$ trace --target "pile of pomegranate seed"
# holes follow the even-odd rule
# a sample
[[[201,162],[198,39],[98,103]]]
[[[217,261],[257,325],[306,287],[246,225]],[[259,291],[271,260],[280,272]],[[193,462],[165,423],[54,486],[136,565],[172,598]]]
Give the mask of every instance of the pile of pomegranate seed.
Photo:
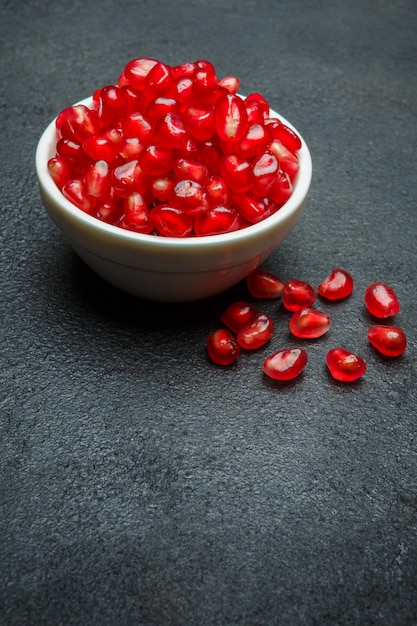
[[[318,293],[322,298],[332,301],[340,300],[348,297],[353,291],[354,283],[350,272],[335,267],[316,289],[307,282],[294,279],[284,282],[277,276],[259,267],[246,278],[246,285],[250,295],[256,299],[277,299],[281,297],[284,308],[290,312],[289,329],[292,335],[299,339],[316,339],[324,335],[330,328],[331,320],[329,313],[313,308]],[[263,312],[258,311],[252,302],[238,301],[229,305],[219,319],[226,327],[215,330],[206,340],[207,351],[211,360],[218,365],[230,365],[236,361],[243,350],[256,350],[265,345],[272,339],[274,332],[274,323],[271,317]],[[300,375],[306,367],[308,362],[307,350],[296,347],[287,347],[270,354],[263,362],[263,372],[273,380],[288,381]],[[365,374],[367,366],[364,359],[342,346],[338,346],[327,351],[326,362],[330,375],[339,382],[350,383],[359,379]],[[397,357],[404,353],[407,341],[404,331],[398,326],[379,324],[372,324],[368,329],[368,341],[383,356]],[[390,318],[400,311],[400,305],[393,288],[379,282],[369,285],[365,292],[364,299],[365,305],[370,315],[381,319]]]
[[[299,168],[298,154],[302,141],[293,130],[272,115],[267,100],[256,92],[242,98],[237,92],[240,81],[232,75],[219,80],[212,64],[205,60],[170,66],[154,59],[138,58],[127,63],[116,84],[99,88],[93,95],[91,107],[79,104],[63,109],[56,119],[56,155],[47,162],[50,175],[64,196],[80,209],[103,221],[135,232],[173,237],[206,236],[231,232],[259,222],[277,211],[292,194],[294,180]]]

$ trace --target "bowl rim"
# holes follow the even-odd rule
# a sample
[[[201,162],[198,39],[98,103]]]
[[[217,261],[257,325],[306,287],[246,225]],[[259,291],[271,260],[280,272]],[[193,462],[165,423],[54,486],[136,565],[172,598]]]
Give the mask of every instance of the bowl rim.
[[[299,206],[305,199],[311,184],[312,174],[312,158],[306,142],[298,130],[285,118],[274,110],[270,108],[270,116],[275,117],[292,129],[300,138],[302,145],[298,153],[300,168],[296,176],[292,194],[285,204],[270,216],[257,223],[232,232],[213,235],[186,237],[177,238],[140,233],[109,224],[81,210],[65,198],[51,177],[47,165],[49,158],[55,155],[56,138],[55,127],[57,116],[51,121],[41,134],[36,148],[35,159],[35,165],[40,189],[65,213],[73,220],[78,221],[85,227],[100,233],[106,237],[114,237],[131,245],[135,243],[145,246],[152,246],[155,250],[172,248],[183,249],[193,249],[196,245],[201,248],[237,243],[263,234],[279,227]],[[92,95],[68,106],[74,106],[80,104],[87,106],[91,105]]]

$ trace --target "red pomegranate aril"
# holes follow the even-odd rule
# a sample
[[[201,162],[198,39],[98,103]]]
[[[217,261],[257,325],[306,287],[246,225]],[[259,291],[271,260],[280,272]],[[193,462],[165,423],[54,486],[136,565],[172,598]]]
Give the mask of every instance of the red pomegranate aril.
[[[163,96],[172,97],[176,92],[176,84],[170,67],[164,63],[158,61],[150,70],[144,79],[143,94],[145,101],[148,101],[159,96]]]
[[[407,343],[406,335],[403,329],[397,326],[387,325],[371,325],[368,330],[368,339],[372,346],[378,350],[382,355],[392,357],[397,357],[403,354],[406,349]]]
[[[188,134],[179,115],[171,112],[165,115],[164,117],[160,118],[156,124],[154,132],[154,139],[157,144],[162,147],[171,149],[180,148],[184,145],[188,138]]]
[[[180,208],[186,213],[195,215],[208,211],[209,205],[206,192],[203,186],[198,182],[191,180],[180,180],[175,186],[172,192],[170,200],[174,205]]]
[[[99,93],[98,106],[97,114],[100,122],[101,128],[106,128],[112,125],[127,112],[127,99],[125,94],[122,89],[117,86],[110,85],[102,88]]]
[[[229,93],[236,94],[238,90],[240,82],[240,81],[237,77],[233,76],[227,76],[219,80],[219,86],[225,88]]]
[[[212,141],[208,139],[200,148],[199,153],[201,161],[208,167],[209,171],[212,175],[219,175],[219,161],[222,154],[220,148]]]
[[[400,306],[398,298],[394,290],[389,286],[381,282],[375,282],[367,287],[364,298],[365,304],[370,314],[380,319],[391,317],[397,314],[400,310]]]
[[[281,141],[277,140],[273,140],[269,146],[269,150],[277,157],[281,169],[285,171],[289,176],[292,181],[299,170],[299,163],[297,155],[294,154],[288,150]]]
[[[208,236],[222,234],[235,231],[239,229],[241,225],[241,220],[239,215],[232,207],[216,206],[196,216],[194,224],[194,231],[197,236]]]
[[[124,70],[124,75],[129,85],[139,92],[143,90],[145,84],[145,80],[151,69],[157,64],[158,60],[147,58],[138,58],[130,61],[126,66]]]
[[[182,77],[176,80],[176,93],[175,97],[180,105],[182,111],[192,101],[193,93],[193,82],[191,78],[187,77]]]
[[[280,350],[269,356],[265,360],[263,366],[263,370],[266,375],[274,380],[285,381],[289,381],[294,379],[302,373],[306,366],[308,361],[307,352],[300,348],[292,348]]]
[[[77,179],[73,179],[64,184],[62,190],[62,194],[72,203],[79,208],[85,212],[89,213],[94,206],[94,200],[87,196],[83,188],[81,180]]]
[[[268,152],[265,152],[255,159],[252,166],[253,180],[251,191],[255,196],[264,197],[268,195],[269,190],[277,176],[279,169],[279,164],[277,158],[272,154]]]
[[[276,203],[280,207],[287,202],[287,201],[291,196],[293,191],[293,187],[289,176],[287,173],[280,169],[277,174],[268,188],[268,197]]]
[[[296,279],[292,279],[285,283],[282,292],[282,298],[285,308],[290,311],[295,312],[303,308],[310,308],[316,299],[316,292],[310,284],[304,281]]]
[[[130,160],[137,159],[145,147],[137,137],[129,137],[124,139],[123,139],[119,147],[119,153],[125,160],[130,161]]]
[[[151,185],[151,192],[153,197],[160,202],[167,203],[172,194],[174,188],[176,183],[175,177],[169,174],[163,176],[159,176],[153,179]]]
[[[227,329],[222,328],[216,330],[207,337],[206,344],[208,355],[212,362],[218,365],[230,365],[236,361],[240,353],[240,347],[231,332]]]
[[[300,137],[289,127],[277,119],[275,118],[271,118],[265,121],[266,127],[270,129],[274,139],[279,140],[288,150],[294,154],[298,152],[302,148],[302,143]]]
[[[237,334],[241,328],[251,322],[256,314],[256,310],[253,304],[243,301],[237,301],[232,303],[225,309],[220,318],[221,322],[227,326],[233,333]]]
[[[203,60],[202,64],[199,60],[196,64],[196,69],[193,76],[193,89],[194,95],[198,98],[205,98],[210,97],[210,95],[218,89],[218,82],[214,66],[209,62]]]
[[[268,146],[272,140],[272,136],[268,129],[261,124],[255,123],[248,127],[246,134],[239,141],[236,146],[236,151],[242,156],[248,159],[254,157]]]
[[[242,326],[237,335],[237,343],[243,348],[247,350],[255,350],[263,346],[272,338],[274,331],[274,323],[271,317],[262,312],[258,312],[250,322],[243,326]]]
[[[103,200],[99,200],[95,206],[91,214],[100,220],[110,224],[119,226],[124,213],[123,200],[119,198],[120,199],[110,198],[104,198]]]
[[[121,164],[113,169],[111,183],[117,196],[125,197],[134,191],[138,191],[143,192],[146,186],[147,178],[144,172],[139,164],[137,159]]]
[[[342,269],[333,268],[330,273],[320,284],[317,290],[320,295],[325,298],[332,301],[342,299],[347,297],[352,293],[354,286],[353,278],[350,273]]]
[[[207,166],[199,162],[190,159],[184,158],[179,158],[174,162],[173,167],[174,174],[176,175],[179,180],[184,179],[193,180],[201,184],[205,184],[208,180],[209,176],[209,172]]]
[[[239,141],[246,133],[248,125],[247,114],[245,106],[242,100],[238,95],[229,93],[221,96],[218,100],[215,107],[215,117],[217,132],[222,141]]]
[[[58,155],[48,160],[48,169],[51,176],[58,188],[62,189],[63,185],[74,177],[74,171],[70,160],[63,156]]]
[[[293,313],[290,319],[289,328],[292,334],[298,338],[309,339],[319,338],[325,334],[330,329],[330,317],[327,313],[311,308],[303,308]]]
[[[161,235],[169,237],[181,238],[189,236],[193,230],[193,220],[191,216],[180,209],[166,204],[159,204],[152,209],[150,213],[152,223]]]
[[[94,161],[103,160],[110,162],[114,160],[119,153],[122,139],[119,133],[119,140],[115,141],[116,134],[113,140],[107,136],[103,135],[89,137],[88,139],[83,142],[82,147],[87,156]]]
[[[270,113],[270,108],[269,104],[265,98],[260,94],[256,92],[247,95],[244,101],[244,104],[248,114],[249,123],[263,123],[269,117]]]
[[[244,220],[250,224],[254,224],[260,222],[271,214],[271,205],[269,204],[263,199],[254,196],[249,193],[244,194],[232,194],[232,202],[234,207],[239,213]]]
[[[180,103],[174,98],[161,96],[149,101],[144,109],[144,116],[148,123],[153,127],[157,122],[159,120],[169,113],[180,114]]]
[[[108,195],[110,188],[111,175],[107,161],[100,160],[88,166],[84,173],[82,180],[84,193],[89,196],[96,199],[103,198]]]
[[[153,129],[149,121],[145,118],[143,114],[135,111],[124,117],[122,121],[122,126],[124,137],[135,137],[145,144],[152,142]]]
[[[184,124],[187,131],[199,141],[205,141],[213,137],[216,133],[215,114],[215,110],[212,104],[199,103],[189,106],[184,113]]]
[[[138,162],[144,173],[149,176],[154,176],[168,173],[172,169],[173,163],[173,157],[172,150],[156,145],[149,145],[142,150],[138,158]]]
[[[153,224],[150,218],[149,210],[141,193],[134,192],[125,199],[124,206],[124,216],[121,224],[124,228],[145,234],[150,233],[153,229]]]
[[[183,77],[187,77],[192,78],[196,70],[196,62],[186,62],[172,67],[172,72],[175,79]]]
[[[248,275],[246,280],[246,284],[249,292],[253,297],[261,299],[275,299],[281,297],[284,283],[278,276],[261,268],[257,268]]]
[[[72,140],[64,138],[61,138],[57,143],[56,147],[57,155],[67,158],[71,163],[73,168],[75,172],[80,172],[88,165],[89,161],[88,157],[85,152],[81,144]]]
[[[328,351],[326,358],[326,363],[332,377],[339,382],[354,382],[363,376],[366,371],[366,364],[362,358],[343,347],[338,347]]]
[[[253,174],[250,162],[242,156],[235,154],[221,156],[219,163],[219,171],[224,180],[231,190],[240,193],[244,193],[250,189],[253,183]]]
[[[212,207],[217,206],[228,206],[230,203],[230,193],[229,189],[224,181],[220,175],[212,175],[209,180],[206,186],[206,191],[209,203]]]
[[[96,112],[90,109],[86,106],[82,104],[78,104],[67,108],[59,115],[56,121],[56,125],[62,137],[81,143],[86,139],[91,136],[98,134],[100,130],[99,120]]]

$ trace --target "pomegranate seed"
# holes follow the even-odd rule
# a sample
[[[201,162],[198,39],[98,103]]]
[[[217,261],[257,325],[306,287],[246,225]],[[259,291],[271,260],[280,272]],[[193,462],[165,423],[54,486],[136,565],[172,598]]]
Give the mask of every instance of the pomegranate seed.
[[[117,86],[110,85],[102,88],[99,93],[98,106],[97,112],[101,127],[102,128],[108,127],[112,125],[127,112],[127,99],[125,94],[122,89]]]
[[[244,220],[250,224],[254,224],[260,222],[271,214],[271,206],[264,200],[251,195],[248,193],[246,194],[233,194],[232,198],[233,204]]]
[[[144,173],[151,176],[155,176],[168,173],[172,169],[173,161],[173,157],[172,150],[154,145],[149,145],[142,150],[138,158],[138,162]]]
[[[326,362],[330,373],[333,378],[341,382],[352,382],[362,377],[366,370],[366,365],[362,358],[343,347],[338,347],[329,351],[326,356]]]
[[[264,269],[259,268],[252,271],[248,276],[246,280],[247,287],[251,295],[256,298],[267,299],[274,299],[281,296],[284,284],[280,278]]]
[[[76,142],[81,143],[86,139],[91,136],[98,134],[100,127],[99,120],[96,112],[91,110],[84,105],[80,104],[69,107],[58,116],[56,123],[57,128],[60,132],[62,137]]]
[[[196,68],[193,77],[193,89],[194,93],[197,98],[205,98],[210,95],[218,89],[218,82],[214,66],[209,61],[196,61]]]
[[[354,285],[352,277],[348,272],[342,269],[335,268],[331,270],[330,274],[322,281],[318,287],[318,293],[323,297],[329,300],[339,300],[347,297],[352,293]]]
[[[283,303],[286,309],[290,311],[295,312],[301,309],[310,307],[316,301],[316,293],[313,287],[308,283],[301,280],[294,279],[286,282],[284,285],[282,292]]]
[[[256,312],[255,306],[253,304],[243,301],[237,301],[230,304],[222,314],[220,319],[233,333],[237,334],[241,328],[252,321]]]
[[[48,169],[51,176],[58,188],[62,189],[63,185],[68,181],[74,176],[74,172],[70,160],[63,156],[57,156],[49,159],[48,164]]]
[[[255,156],[269,145],[272,140],[272,136],[270,132],[266,127],[259,123],[248,126],[248,130],[236,146],[236,151],[242,156],[246,158],[250,158]]]
[[[124,70],[124,75],[127,82],[137,91],[142,91],[145,85],[145,80],[151,69],[157,64],[157,60],[145,58],[138,58],[130,61],[126,66]]]
[[[290,320],[289,325],[290,330],[293,335],[299,338],[307,339],[318,338],[325,334],[330,329],[330,317],[327,313],[310,308],[303,308],[295,312],[294,312]]]
[[[142,192],[145,188],[147,179],[145,174],[136,159],[117,166],[113,169],[111,182],[115,192],[119,196],[125,197],[134,191],[138,191]]]
[[[221,157],[219,161],[219,170],[224,180],[231,190],[240,193],[244,193],[250,189],[253,183],[253,175],[250,163],[249,161],[239,155],[233,154]]]
[[[114,199],[115,198],[110,199],[104,198],[103,200],[99,200],[95,206],[92,213],[96,218],[107,223],[120,226],[124,213],[123,200],[119,198],[118,200]]]
[[[226,184],[220,175],[214,175],[210,177],[209,181],[206,186],[207,196],[211,206],[225,206],[229,205],[230,201],[230,193],[228,188]]]
[[[151,191],[154,198],[159,201],[163,203],[167,203],[173,192],[176,183],[176,179],[171,175],[167,175],[163,176],[157,177],[151,182]]]
[[[63,195],[71,202],[76,206],[85,212],[89,213],[92,209],[94,205],[94,201],[85,194],[82,183],[79,179],[73,179],[64,184],[62,191]]]
[[[100,160],[88,166],[84,173],[82,181],[84,192],[89,196],[93,198],[103,198],[109,193],[111,176],[107,162],[103,160]]]
[[[153,224],[150,219],[148,208],[141,193],[134,192],[125,199],[124,208],[124,216],[121,224],[124,228],[141,233],[150,233],[153,228]]]
[[[113,136],[104,135],[92,136],[90,137],[83,142],[82,147],[87,156],[94,161],[103,160],[107,162],[111,162],[117,157],[122,141],[122,136],[118,131],[114,131]]]
[[[174,162],[173,167],[174,173],[179,180],[184,179],[193,180],[202,184],[207,183],[209,176],[209,172],[207,166],[203,164],[193,160],[185,158],[179,158]]]
[[[192,232],[193,228],[193,221],[191,216],[180,209],[166,204],[160,204],[153,208],[150,213],[152,223],[160,234],[169,237],[181,238],[189,236]]]
[[[71,161],[72,167],[76,172],[80,172],[89,164],[89,160],[86,154],[83,149],[82,144],[66,138],[61,138],[57,143],[56,150],[57,148],[57,155],[64,157]]]
[[[263,370],[266,375],[275,380],[288,381],[293,379],[300,375],[307,365],[308,357],[305,350],[298,348],[293,348],[291,349],[284,349],[276,352],[265,359],[263,366]]]
[[[301,140],[295,132],[290,128],[275,118],[270,118],[272,119],[266,121],[266,127],[270,129],[272,133],[274,139],[279,140],[288,150],[294,154],[300,150],[302,146]]]
[[[251,190],[254,195],[262,197],[267,196],[270,188],[276,178],[279,170],[279,164],[277,158],[272,153],[266,152],[257,157],[252,166],[253,178],[253,182]]]
[[[237,335],[237,341],[240,346],[248,350],[255,350],[263,346],[272,338],[274,330],[274,324],[272,319],[266,314],[262,312],[256,313],[251,321],[245,325],[241,327]]]
[[[368,341],[382,354],[391,357],[396,357],[402,355],[406,349],[407,341],[405,333],[402,328],[397,326],[373,325],[368,328]]]
[[[180,148],[184,145],[188,137],[181,118],[177,114],[169,112],[164,117],[159,119],[155,127],[154,134],[155,142],[162,147],[171,149]]]
[[[221,328],[209,335],[206,341],[207,352],[211,360],[218,365],[229,365],[235,362],[240,353],[240,348],[235,338],[229,330]]]
[[[151,100],[159,96],[165,96],[170,97],[176,93],[176,83],[175,83],[171,68],[167,65],[158,61],[149,71],[144,79],[143,94],[145,101]]]
[[[387,318],[395,315],[400,311],[400,306],[397,295],[391,287],[381,282],[375,282],[367,287],[364,298],[366,307],[371,315],[378,318]]]
[[[133,112],[123,118],[122,125],[123,133],[125,137],[137,137],[142,143],[147,144],[152,141],[153,130],[151,125],[147,119],[139,112]]]
[[[239,229],[241,225],[241,219],[237,212],[232,207],[216,206],[196,216],[194,226],[195,234],[198,236],[207,236],[226,233],[235,231]]]
[[[140,154],[144,148],[144,146],[137,137],[129,137],[122,140],[119,149],[119,153],[126,161],[137,159]]]
[[[180,208],[187,213],[195,215],[202,213],[208,210],[209,206],[206,192],[203,186],[198,182],[191,180],[180,180],[175,186],[171,195],[171,202],[176,206]]]
[[[278,140],[273,140],[269,146],[269,150],[277,157],[281,169],[285,171],[289,176],[291,180],[294,178],[297,173],[299,168],[299,164],[298,157],[294,154],[288,150],[282,142]]]
[[[244,104],[247,112],[249,125],[250,124],[258,123],[263,124],[269,116],[270,112],[270,108],[268,103],[262,95],[258,93],[252,93],[247,96],[244,101]]]
[[[293,189],[291,181],[289,175],[280,169],[277,174],[272,183],[268,188],[268,197],[273,201],[279,206],[281,206],[289,199],[292,194]]]
[[[238,95],[228,93],[220,97],[216,103],[215,112],[215,118],[217,131],[221,140],[226,141],[239,141],[246,133],[248,124],[246,108],[242,100]]]
[[[176,99],[171,97],[160,96],[149,101],[144,109],[144,116],[150,125],[154,127],[157,121],[169,113],[180,115],[180,104]]]
[[[204,141],[213,137],[216,133],[215,114],[215,110],[213,104],[198,103],[188,107],[184,114],[184,124],[187,131],[199,141]]]
[[[238,78],[234,76],[228,76],[226,77],[225,77],[219,81],[219,86],[225,88],[229,93],[236,94],[238,90],[240,82]]]

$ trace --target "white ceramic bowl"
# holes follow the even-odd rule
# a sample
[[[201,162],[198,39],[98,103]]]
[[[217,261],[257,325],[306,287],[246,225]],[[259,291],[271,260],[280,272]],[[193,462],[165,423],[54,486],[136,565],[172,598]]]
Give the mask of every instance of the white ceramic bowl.
[[[311,181],[312,165],[310,153],[302,137],[302,147],[299,153],[299,169],[291,197],[275,214],[256,224],[232,233],[202,237],[172,238],[136,233],[107,224],[87,214],[75,206],[62,195],[48,172],[47,161],[55,155],[56,142],[55,125],[54,119],[44,131],[38,143],[36,154],[36,167],[41,198],[48,214],[82,260],[100,276],[116,287],[135,296],[155,301],[182,302],[199,300],[218,294],[239,282],[264,261],[277,245],[281,243],[295,227],[303,211]],[[270,116],[275,116],[295,130],[291,124],[272,110]],[[81,102],[87,106],[92,102],[89,97]]]

